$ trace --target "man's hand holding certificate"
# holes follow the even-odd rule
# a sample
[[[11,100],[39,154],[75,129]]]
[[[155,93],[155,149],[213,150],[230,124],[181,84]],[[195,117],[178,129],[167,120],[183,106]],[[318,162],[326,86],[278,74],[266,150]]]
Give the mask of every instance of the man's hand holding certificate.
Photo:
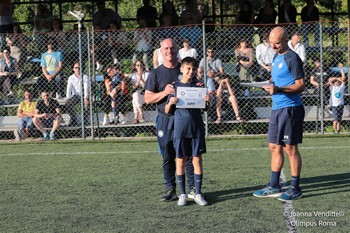
[[[194,87],[177,87],[176,94],[177,99],[178,97],[178,101],[176,104],[176,108],[205,108],[206,106],[206,102],[209,97],[207,95],[207,90],[206,88]]]

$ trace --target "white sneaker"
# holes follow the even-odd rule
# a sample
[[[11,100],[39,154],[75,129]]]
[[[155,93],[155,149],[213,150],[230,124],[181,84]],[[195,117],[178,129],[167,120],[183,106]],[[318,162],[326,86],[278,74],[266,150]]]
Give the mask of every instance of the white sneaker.
[[[123,125],[127,124],[127,121],[125,120],[123,120],[121,124]]]
[[[203,197],[202,194],[196,194],[194,198],[194,200],[197,204],[201,206],[205,206],[209,204],[208,203]]]
[[[56,93],[56,99],[61,99],[61,95],[58,93]]]
[[[109,124],[109,118],[107,117],[105,117],[104,116],[102,125],[105,126]]]
[[[187,202],[187,198],[186,194],[182,194],[178,197],[178,201],[177,205],[180,206],[186,206]]]
[[[10,92],[7,94],[7,97],[13,97],[13,95],[14,95],[12,91],[8,91]]]
[[[21,138],[18,130],[16,130],[18,129],[14,130],[15,141],[17,142],[21,141]]]

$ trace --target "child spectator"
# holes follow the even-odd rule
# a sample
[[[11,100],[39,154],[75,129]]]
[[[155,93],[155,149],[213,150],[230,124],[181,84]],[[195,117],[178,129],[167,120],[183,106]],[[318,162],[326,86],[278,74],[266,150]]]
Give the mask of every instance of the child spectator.
[[[122,74],[119,66],[115,64],[111,67],[106,69],[109,79],[105,80],[105,84],[107,92],[107,93],[111,98],[111,104],[112,110],[114,114],[114,123],[117,124],[119,123],[119,112],[121,112],[123,116],[122,125],[123,123],[123,125],[127,123],[126,118],[124,114],[126,110],[126,103],[128,102],[129,92],[128,94],[127,84],[125,81],[125,76]],[[103,120],[103,125],[106,125],[108,121],[108,116],[105,115],[105,116]]]
[[[341,77],[333,77],[329,78],[328,84],[330,85],[329,90],[330,88],[330,99],[329,99],[333,117],[333,127],[334,133],[338,134],[340,132],[340,128],[344,107],[344,102],[345,78],[345,74],[343,68],[343,64],[339,62],[340,73],[341,71]]]
[[[176,153],[176,170],[177,178],[180,190],[180,194],[177,206],[185,206],[186,204],[187,197],[185,189],[185,166],[188,157],[193,156],[194,177],[196,193],[194,200],[199,205],[204,206],[208,204],[208,203],[203,197],[201,193],[202,180],[203,176],[202,159],[202,154],[206,152],[204,123],[202,117],[200,109],[179,108],[173,111],[175,104],[180,100],[173,95],[169,95],[167,103],[165,107],[165,112],[168,114],[174,111],[174,145]],[[182,76],[181,81],[176,82],[173,84],[175,89],[178,87],[196,87],[196,84],[193,84],[192,79],[195,73],[195,68],[196,60],[190,57],[186,57],[182,61],[180,69]],[[204,98],[206,102],[206,107],[209,107],[209,97],[207,94]]]

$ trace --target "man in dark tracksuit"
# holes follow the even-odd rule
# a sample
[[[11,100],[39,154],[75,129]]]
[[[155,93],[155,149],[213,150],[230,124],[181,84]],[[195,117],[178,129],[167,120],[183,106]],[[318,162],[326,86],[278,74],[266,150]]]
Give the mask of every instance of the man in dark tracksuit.
[[[161,42],[161,52],[164,58],[164,63],[151,72],[145,84],[145,102],[148,104],[157,103],[158,116],[156,122],[157,138],[160,151],[163,157],[163,162],[162,166],[165,186],[166,186],[166,191],[160,200],[165,201],[171,201],[177,199],[175,188],[176,188],[175,177],[175,161],[176,155],[173,143],[173,138],[174,116],[166,114],[164,110],[167,98],[169,94],[175,94],[174,86],[171,84],[179,80],[180,70],[180,65],[177,59],[178,48],[175,41],[171,39],[166,39]],[[189,191],[193,190],[194,185],[192,157],[187,161],[186,172],[188,179]],[[189,198],[193,198],[195,194],[189,193]]]

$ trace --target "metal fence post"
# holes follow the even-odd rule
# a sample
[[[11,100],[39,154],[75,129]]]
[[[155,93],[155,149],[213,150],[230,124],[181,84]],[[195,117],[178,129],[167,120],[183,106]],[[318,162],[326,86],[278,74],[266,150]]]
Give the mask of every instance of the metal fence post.
[[[322,29],[322,25],[321,21],[318,22],[319,26],[319,35],[320,43],[319,41],[320,54],[320,58],[321,68],[320,73],[321,71],[320,78],[320,92],[321,94],[320,101],[321,121],[321,134],[324,134],[324,98],[325,94],[324,92],[323,67],[323,42]]]

